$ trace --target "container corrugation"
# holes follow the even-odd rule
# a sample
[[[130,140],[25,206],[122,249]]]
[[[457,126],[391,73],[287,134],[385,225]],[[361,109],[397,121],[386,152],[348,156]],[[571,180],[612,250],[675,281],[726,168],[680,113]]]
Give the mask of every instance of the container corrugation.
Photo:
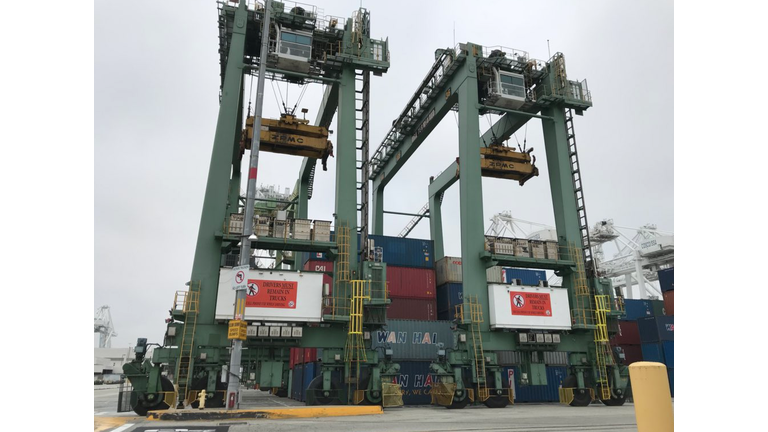
[[[662,292],[665,292],[674,290],[674,268],[671,268],[658,271],[658,278],[660,286]]]
[[[522,353],[518,351],[504,350],[502,351],[496,351],[498,364],[505,366],[512,365],[516,365],[522,363]]]
[[[538,286],[540,281],[547,281],[546,272],[541,270],[537,270],[514,268],[504,268],[503,271],[505,278],[505,283],[512,283],[516,279],[520,279],[522,284],[523,285]]]
[[[663,292],[663,298],[665,309],[666,314],[670,316],[674,316],[674,290],[673,290]]]
[[[444,349],[449,350],[454,346],[450,321],[428,321],[387,319],[385,327],[371,333],[371,345],[372,349],[391,347],[393,360],[433,360],[437,359],[438,344],[442,343]]]
[[[313,379],[318,375],[319,367],[318,363],[305,363],[303,366],[303,380],[301,396],[301,400],[302,402],[306,401],[306,390]]]
[[[545,241],[546,258],[552,260],[558,260],[559,258],[558,247],[558,243],[554,241]]]
[[[434,242],[430,240],[415,239],[374,235],[369,235],[370,247],[381,247],[383,254],[383,261],[390,266],[414,267],[427,268],[434,268]]]
[[[266,216],[260,216],[256,219],[255,217],[254,232],[257,236],[269,237],[270,233],[270,217]]]
[[[297,396],[296,391],[296,386],[293,380],[294,371],[291,367],[291,369],[289,369],[288,380],[288,397],[292,399],[296,399]]]
[[[559,401],[559,389],[562,382],[568,375],[567,367],[563,366],[546,366],[547,385],[522,385],[519,383],[520,379],[520,369],[517,365],[513,367],[506,367],[503,369],[502,382],[504,386],[509,386],[510,370],[514,371],[514,388],[515,402],[555,402]]]
[[[670,368],[674,368],[674,341],[664,341],[661,343],[664,357],[666,361],[666,365]]]
[[[669,368],[668,366],[667,370],[669,382],[671,397],[674,397],[674,368]]]
[[[242,234],[244,225],[243,221],[244,219],[244,215],[239,213],[234,213],[230,215],[229,226],[228,232],[231,234]]]
[[[435,299],[436,295],[435,271],[431,268],[403,267],[387,265],[386,274],[386,278],[388,285],[389,297],[394,298],[421,299]]]
[[[399,362],[400,368],[399,374],[395,376],[395,380],[400,386],[404,405],[428,405],[432,402],[430,394],[434,377],[431,373],[430,368],[431,361],[405,361]]]
[[[387,310],[387,319],[404,319],[415,320],[436,321],[436,301],[433,299],[414,299],[390,298],[391,302]]]
[[[303,240],[310,240],[311,236],[311,220],[305,219],[293,219],[293,238]]]
[[[641,343],[649,343],[663,341],[674,341],[674,316],[658,316],[656,317],[652,317],[642,318],[638,320],[638,327]]]
[[[562,366],[568,366],[568,353],[563,351],[554,351],[552,352],[544,352],[543,358],[545,365]]]
[[[666,363],[664,357],[661,344],[657,343],[642,343],[641,348],[644,362],[645,361],[662,363]]]
[[[312,363],[316,362],[318,358],[317,355],[317,348],[304,348],[303,364],[304,363]]]
[[[516,256],[530,257],[530,247],[529,240],[521,239],[515,239],[513,243],[514,246],[513,253]]]
[[[455,312],[455,307],[463,303],[463,287],[462,283],[449,283],[436,287],[437,295],[436,297],[438,314],[448,313],[446,314],[451,318],[443,318],[437,317],[440,319],[452,320]]]
[[[643,357],[642,352],[641,345],[621,345],[621,349],[623,350],[625,357],[624,365],[629,365],[635,362],[643,361]]]
[[[289,221],[275,219],[273,223],[272,237],[281,238],[290,238],[290,226]]]
[[[639,334],[638,325],[636,321],[619,320],[618,322],[619,332],[614,337],[612,341],[617,345],[636,345],[641,343]]]
[[[460,257],[449,257],[447,256],[436,262],[435,266],[436,278],[436,284],[439,286],[448,283],[462,283],[462,261]]]
[[[546,253],[545,249],[544,242],[532,240],[531,239],[530,244],[531,257],[539,259],[546,259]]]
[[[626,320],[635,321],[640,318],[653,316],[653,310],[649,300],[640,300],[626,299],[625,304]]]
[[[487,283],[502,283],[502,284],[506,283],[504,272],[503,268],[499,266],[495,266],[486,269],[486,277]]]
[[[303,267],[303,271],[311,271],[329,273],[333,274],[334,268],[334,263],[331,261],[320,261],[311,259],[306,261]]]
[[[663,300],[648,300],[650,301],[653,312],[653,316],[658,316],[671,315],[673,314],[667,313],[666,313]]]

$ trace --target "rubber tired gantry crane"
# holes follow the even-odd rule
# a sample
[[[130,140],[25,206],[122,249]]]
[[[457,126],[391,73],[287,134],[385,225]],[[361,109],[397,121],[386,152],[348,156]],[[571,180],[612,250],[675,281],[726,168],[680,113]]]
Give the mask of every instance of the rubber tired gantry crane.
[[[573,125],[573,112],[580,115],[593,104],[586,83],[567,79],[564,56],[558,52],[547,62],[530,59],[525,51],[500,47],[486,48],[469,42],[452,49],[438,49],[431,68],[371,159],[373,188],[373,234],[383,234],[384,190],[387,185],[445,115],[451,110],[458,111],[458,158],[436,178],[430,178],[428,210],[436,261],[444,258],[443,235],[440,206],[443,193],[460,178],[460,226],[464,304],[456,308],[455,348],[443,351],[431,368],[440,382],[432,390],[433,402],[458,409],[477,399],[490,407],[503,407],[509,403],[512,384],[503,374],[495,351],[512,350],[523,352],[520,384],[546,384],[544,351],[569,351],[571,374],[562,382],[561,402],[584,407],[596,398],[608,405],[624,404],[628,370],[617,361],[608,340],[618,330],[617,317],[621,315],[623,303],[611,289],[610,281],[599,277],[590,250],[587,219]],[[520,185],[538,173],[529,152],[519,153],[501,144],[532,118],[541,119],[558,240],[558,254],[544,259],[513,255],[494,246],[494,238],[483,238],[482,175],[518,180]],[[554,327],[510,325],[503,315],[515,314],[513,300],[520,306],[531,297],[515,286],[488,285],[485,269],[496,265],[553,270],[563,278],[563,288],[537,288],[547,300],[567,290],[569,322]],[[479,117],[492,112],[502,117],[480,136]]]
[[[207,390],[207,407],[224,407],[227,377],[236,373],[240,381],[286,396],[290,347],[323,347],[321,374],[307,388],[307,404],[359,403],[398,404],[399,389],[392,382],[399,369],[386,350],[372,349],[368,336],[385,324],[387,307],[386,264],[367,250],[369,184],[373,181],[373,232],[383,232],[383,189],[445,114],[452,109],[459,111],[459,160],[430,184],[430,218],[437,259],[444,255],[438,197],[461,176],[461,231],[465,303],[458,311],[454,349],[443,351],[431,366],[440,383],[431,390],[437,403],[457,409],[476,399],[493,408],[508,405],[511,384],[502,377],[495,351],[514,350],[525,352],[523,371],[530,384],[542,384],[544,365],[538,359],[544,351],[569,350],[573,373],[564,384],[563,400],[577,406],[591,402],[595,389],[606,404],[622,404],[626,375],[615,362],[607,342],[617,314],[607,280],[597,278],[590,254],[571,114],[592,106],[585,82],[567,81],[563,56],[558,53],[547,63],[529,60],[526,53],[491,50],[469,43],[437,51],[435,64],[370,161],[368,155],[370,73],[381,76],[389,67],[388,41],[370,38],[370,14],[362,7],[348,19],[322,15],[312,6],[272,2],[269,13],[258,3],[249,8],[244,0],[235,5],[219,1],[221,101],[191,278],[173,302],[164,342],[145,360],[146,339],[138,339],[136,359],[123,368],[132,385],[130,407],[140,415],[186,402],[195,408],[198,391]],[[251,118],[244,121],[244,76],[256,74],[261,60],[258,48],[266,35],[269,43],[265,78],[297,84],[326,84],[326,90],[314,127],[286,112],[279,120],[264,119],[260,133],[265,150],[304,156],[295,191],[284,210],[293,216],[256,214],[251,249],[304,253],[321,252],[334,259],[334,286],[323,285],[320,273],[247,268],[248,295],[243,316],[233,316],[234,292],[231,288],[239,270],[222,265],[225,257],[236,252],[243,237],[244,211],[240,195],[242,155],[253,133]],[[543,119],[546,151],[561,255],[547,260],[501,254],[483,238],[481,175],[488,175],[525,182],[538,174],[531,152],[516,152],[501,143],[532,117]],[[495,321],[489,302],[499,298],[487,283],[485,269],[496,264],[553,269],[563,276],[573,319],[566,331],[512,330]],[[330,223],[315,221],[312,230],[305,224],[317,159],[331,154],[327,131],[337,110],[335,235],[330,235]],[[243,340],[242,370],[227,372],[231,339]],[[500,121],[479,138],[479,114],[504,114]],[[260,31],[265,20],[271,23],[268,36]],[[357,231],[360,235],[359,248],[351,247]],[[294,256],[293,269],[304,259]]]
[[[289,352],[291,347],[324,347],[322,373],[309,385],[308,404],[382,402],[400,366],[364,345],[363,325],[371,331],[384,324],[386,305],[385,266],[351,250],[350,240],[357,231],[358,211],[362,212],[362,233],[367,233],[367,207],[368,105],[370,74],[381,75],[390,67],[387,41],[370,38],[370,12],[361,8],[348,19],[324,15],[313,6],[294,3],[271,2],[270,13],[259,3],[250,6],[243,0],[236,4],[218,2],[221,75],[220,107],[192,272],[187,289],[176,294],[163,345],[153,351],[152,359],[144,359],[145,338],[138,341],[136,359],[123,368],[132,385],[131,408],[140,415],[186,402],[195,408],[198,392],[205,389],[208,396],[206,407],[223,407],[228,374],[239,374],[241,381],[272,389],[279,397],[287,394]],[[326,84],[325,94],[314,127],[286,112],[277,120],[263,119],[261,131],[262,150],[304,156],[296,191],[287,208],[296,219],[306,220],[316,161],[327,157],[332,150],[327,129],[338,110],[338,144],[336,150],[336,180],[335,237],[318,235],[322,227],[316,220],[312,237],[287,236],[286,219],[269,221],[264,232],[260,224],[253,232],[259,236],[251,244],[251,249],[324,253],[336,258],[334,288],[322,285],[320,273],[250,270],[248,277],[248,300],[258,302],[260,294],[281,293],[270,300],[294,296],[283,305],[248,308],[237,324],[227,326],[233,311],[232,270],[222,266],[223,257],[237,251],[244,220],[240,193],[242,156],[253,134],[253,117],[244,123],[244,76],[258,73],[263,20],[270,22],[266,78],[296,84]],[[231,339],[244,340],[241,371],[226,371]],[[249,317],[249,310],[278,311],[276,315]],[[255,225],[265,216],[255,215]],[[258,325],[240,326],[247,321]]]

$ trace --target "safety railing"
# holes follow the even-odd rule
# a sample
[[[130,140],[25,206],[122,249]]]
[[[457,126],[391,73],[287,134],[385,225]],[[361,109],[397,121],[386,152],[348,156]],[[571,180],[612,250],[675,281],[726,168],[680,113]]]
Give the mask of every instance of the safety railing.
[[[382,405],[384,408],[391,407],[396,407],[403,406],[402,391],[400,385],[396,383],[382,381]]]

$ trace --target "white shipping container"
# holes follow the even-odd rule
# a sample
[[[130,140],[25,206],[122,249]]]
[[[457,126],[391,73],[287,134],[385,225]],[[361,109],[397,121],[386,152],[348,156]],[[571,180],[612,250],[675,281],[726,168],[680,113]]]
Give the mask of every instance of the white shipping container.
[[[524,239],[514,239],[514,255],[519,256],[530,257],[529,241]]]
[[[294,225],[293,234],[294,232],[293,238],[303,240],[310,240],[311,228],[311,220],[305,219],[294,219],[293,223]]]
[[[546,243],[545,241],[546,257],[548,259],[555,260],[559,260],[558,247],[558,243],[554,241],[547,241]]]
[[[495,266],[487,269],[486,270],[487,282],[490,283],[501,283],[501,284],[505,283],[503,270],[501,266]]]
[[[546,255],[544,243],[539,241],[530,241],[530,248],[532,257],[538,259],[545,259]]]
[[[270,222],[270,218],[266,216],[254,216],[255,227],[254,232],[257,237],[265,237],[269,236],[270,230],[269,224]]]
[[[236,213],[230,215],[230,217],[228,233],[233,234],[243,234],[243,229],[244,223],[243,225],[244,215],[242,214]]]
[[[289,238],[290,232],[289,228],[290,226],[288,221],[275,219],[273,225],[273,232],[272,236],[279,238]]]
[[[331,221],[325,221],[315,220],[314,223],[313,234],[312,232],[313,238],[311,239],[315,241],[326,242],[330,242],[330,229]]]
[[[489,295],[490,327],[494,329],[499,328],[524,329],[560,330],[571,330],[571,320],[567,289],[561,288],[520,286],[496,284],[488,284]]]
[[[493,248],[495,241],[496,238],[493,236],[487,236],[486,234],[484,243],[485,245],[485,250],[493,253]]]
[[[439,286],[448,283],[462,283],[462,261],[460,257],[449,257],[447,256],[435,263],[436,269],[436,285]]]
[[[494,243],[494,253],[502,255],[515,255],[515,247],[514,243]]]
[[[249,270],[248,275],[248,286],[244,319],[250,321],[273,320],[296,322],[321,322],[322,285],[323,275],[319,273],[296,272],[273,270]],[[235,290],[232,289],[233,269],[229,268],[221,268],[220,273],[215,314],[216,319],[227,320],[233,318],[235,295]]]

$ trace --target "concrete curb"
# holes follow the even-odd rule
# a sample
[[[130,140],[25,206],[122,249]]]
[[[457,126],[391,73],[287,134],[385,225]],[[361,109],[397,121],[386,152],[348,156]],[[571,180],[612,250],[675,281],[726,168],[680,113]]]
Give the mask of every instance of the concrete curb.
[[[147,415],[147,419],[152,420],[185,421],[202,420],[241,419],[282,419],[305,418],[370,415],[383,414],[382,406],[328,406],[322,407],[272,408],[264,409],[225,411],[227,410],[182,410],[150,411]]]

